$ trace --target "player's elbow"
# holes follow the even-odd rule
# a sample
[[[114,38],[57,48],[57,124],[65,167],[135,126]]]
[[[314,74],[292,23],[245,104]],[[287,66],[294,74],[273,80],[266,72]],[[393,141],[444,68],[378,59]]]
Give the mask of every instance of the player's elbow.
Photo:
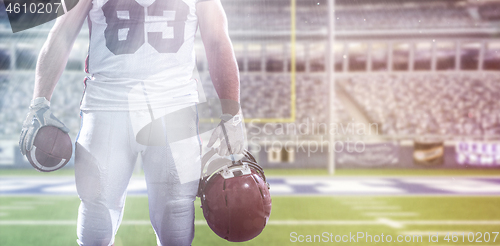
[[[220,53],[223,51],[232,50],[232,46],[230,40],[228,36],[222,36],[219,38],[212,38],[204,39],[203,42],[207,53]]]
[[[79,32],[63,26],[54,26],[54,27],[50,32],[48,36],[47,43],[50,45],[56,45],[61,48],[65,48],[71,46],[72,46],[73,42],[76,38]]]
[[[214,53],[212,52],[218,53],[219,49],[220,50],[222,46],[223,48],[222,42],[215,40],[204,40],[204,46],[207,53]]]

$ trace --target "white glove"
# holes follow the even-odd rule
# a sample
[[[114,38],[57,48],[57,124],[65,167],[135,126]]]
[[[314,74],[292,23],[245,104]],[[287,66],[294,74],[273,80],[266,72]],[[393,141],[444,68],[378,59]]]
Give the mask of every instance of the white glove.
[[[29,112],[25,121],[24,120],[22,131],[20,136],[19,145],[22,154],[26,156],[26,153],[32,149],[34,140],[37,133],[40,128],[44,126],[53,126],[58,128],[67,133],[69,132],[69,129],[59,120],[51,113],[50,108],[50,102],[44,97],[39,97],[31,101],[31,104],[29,108]]]
[[[221,122],[213,132],[211,137],[208,143],[207,147],[212,147],[215,142],[219,139],[221,144],[215,149],[217,153],[221,156],[227,156],[237,154],[242,154],[245,148],[245,138],[246,134],[244,122],[241,113],[236,114],[238,115],[233,116],[229,114],[223,114],[221,117]],[[224,126],[226,133],[225,135],[222,125]]]

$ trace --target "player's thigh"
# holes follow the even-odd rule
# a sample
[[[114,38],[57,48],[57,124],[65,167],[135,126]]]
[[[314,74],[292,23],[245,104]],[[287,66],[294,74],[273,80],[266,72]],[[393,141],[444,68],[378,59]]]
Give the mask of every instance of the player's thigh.
[[[170,182],[187,183],[199,179],[201,167],[201,141],[199,137],[198,126],[198,118],[197,109],[195,104],[187,104],[156,110],[155,115],[163,115],[156,120],[161,129],[157,129],[153,135],[163,141],[154,141],[161,144],[154,146],[145,146],[143,153],[144,168],[147,181],[156,182]]]
[[[134,149],[130,139],[132,137],[130,126],[130,121],[126,112],[116,112],[93,111],[82,113],[82,123],[80,132],[77,140],[75,152],[75,176],[78,194],[83,198],[105,197],[110,198],[116,197],[118,200],[126,189],[136,161],[137,153]]]

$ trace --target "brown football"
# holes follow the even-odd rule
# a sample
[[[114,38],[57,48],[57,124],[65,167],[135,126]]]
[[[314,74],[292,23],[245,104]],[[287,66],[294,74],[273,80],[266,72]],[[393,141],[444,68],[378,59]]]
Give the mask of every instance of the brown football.
[[[41,128],[40,128],[35,138],[33,148],[27,152],[27,158],[32,166],[39,171],[44,172],[50,172],[61,168],[68,163],[72,155],[72,143],[69,135],[58,128],[53,126],[46,126]]]

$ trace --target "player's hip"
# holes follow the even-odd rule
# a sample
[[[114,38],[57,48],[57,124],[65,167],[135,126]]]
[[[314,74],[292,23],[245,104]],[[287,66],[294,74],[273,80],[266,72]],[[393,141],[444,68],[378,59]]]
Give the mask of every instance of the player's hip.
[[[118,111],[133,111],[140,110],[176,107],[198,102],[198,91],[196,79],[166,80],[152,80],[148,81],[125,79],[104,80],[96,77],[88,78],[84,84],[84,92],[81,103],[81,110],[95,110]]]
[[[194,138],[198,139],[198,115],[196,103],[191,102],[165,107],[150,108],[126,111],[122,110],[81,110],[81,116],[82,118],[80,131],[76,142],[88,144],[98,141],[128,143],[141,146],[165,146],[172,143],[190,138]]]

